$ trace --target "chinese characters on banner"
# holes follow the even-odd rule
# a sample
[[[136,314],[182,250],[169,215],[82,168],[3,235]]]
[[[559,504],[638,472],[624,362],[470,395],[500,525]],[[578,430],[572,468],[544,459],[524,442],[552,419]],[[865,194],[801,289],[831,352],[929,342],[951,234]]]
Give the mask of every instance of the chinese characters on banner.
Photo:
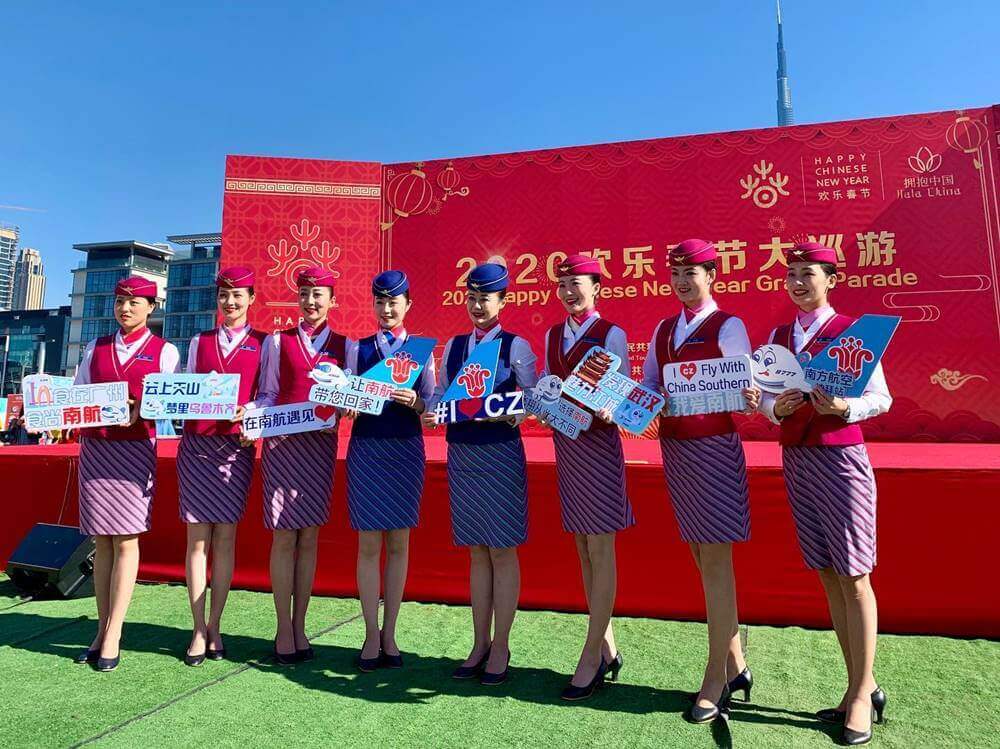
[[[224,420],[234,418],[238,402],[240,374],[222,374],[213,372],[205,374],[154,374],[146,375],[143,382],[143,393],[140,414],[143,419],[192,420]]]
[[[384,165],[379,187],[370,166],[308,160],[231,157],[227,163],[223,245],[227,260],[248,264],[275,279],[297,262],[318,257],[343,274],[334,320],[343,332],[358,335],[370,333],[368,282],[377,270],[392,267],[407,272],[414,301],[406,327],[441,340],[468,329],[465,283],[474,265],[489,260],[506,263],[510,278],[502,326],[526,338],[540,356],[547,329],[566,318],[555,292],[555,268],[566,255],[583,252],[601,264],[600,313],[626,330],[632,378],[637,379],[655,325],[679,311],[665,258],[670,247],[692,236],[714,241],[720,253],[712,292],[721,309],[744,320],[754,348],[766,343],[772,328],[791,321],[795,310],[786,292],[784,251],[800,241],[818,241],[836,250],[838,279],[830,301],[842,313],[900,315],[902,323],[884,363],[894,400],[890,413],[862,424],[868,438],[894,440],[926,439],[1000,441],[1000,382],[991,375],[1000,350],[1000,249],[998,121],[1000,106],[915,115]],[[738,420],[743,437],[774,439],[777,430],[764,419]],[[318,213],[333,204],[356,207],[342,232]],[[382,212],[371,220],[369,198],[344,197],[378,192]]]
[[[70,378],[55,378],[49,375],[27,375],[22,382],[25,427],[30,433],[57,429],[125,425],[129,424],[128,385],[124,382],[115,382],[86,385],[72,385]]]

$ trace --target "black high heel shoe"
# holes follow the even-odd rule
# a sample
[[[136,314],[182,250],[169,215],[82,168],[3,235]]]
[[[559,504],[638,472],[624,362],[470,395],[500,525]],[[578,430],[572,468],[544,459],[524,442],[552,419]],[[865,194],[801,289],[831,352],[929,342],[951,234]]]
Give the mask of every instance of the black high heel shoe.
[[[873,739],[873,728],[876,721],[876,711],[873,705],[871,714],[872,722],[872,726],[866,731],[858,731],[851,729],[844,725],[841,738],[841,744],[847,746],[855,746],[867,744]]]
[[[382,659],[383,654],[380,648],[375,657],[371,658],[365,658],[359,653],[356,660],[357,668],[363,673],[371,673],[378,669]]]
[[[293,665],[297,663],[298,659],[296,652],[294,652],[283,654],[278,651],[276,641],[275,641],[273,649],[273,655],[276,663],[282,666]]]
[[[728,685],[729,691],[732,699],[735,693],[742,690],[744,693],[743,702],[750,702],[751,691],[753,684],[753,675],[749,667],[745,667],[743,671],[730,681]]]
[[[724,713],[728,711],[731,695],[727,684],[723,689],[721,694],[717,703],[707,708],[699,707],[696,700],[684,717],[691,723],[700,724],[710,722]]]
[[[600,664],[593,678],[587,685],[580,687],[573,685],[572,682],[561,692],[561,699],[567,701],[579,701],[591,698],[598,688],[603,685],[608,667],[602,656]]]
[[[876,717],[875,723],[880,724],[884,722],[884,714],[887,701],[886,693],[879,686],[871,695],[872,704]],[[834,724],[843,724],[846,717],[846,711],[833,708],[828,708],[816,712],[815,714],[818,719],[824,722]]]
[[[477,663],[471,666],[461,666],[455,669],[452,674],[452,678],[458,680],[467,680],[479,677],[483,671],[490,655],[490,648],[485,653]]]
[[[118,666],[120,662],[120,654],[112,658],[108,658],[98,657],[96,664],[96,670],[100,672],[109,672],[115,670]]]
[[[226,655],[226,648],[221,648],[217,650],[210,648],[206,648],[206,658],[210,660],[221,660],[225,659]]]
[[[185,654],[184,661],[185,665],[195,667],[202,665],[206,659],[207,651],[200,654],[194,655],[187,653]]]
[[[754,682],[752,673],[749,667],[746,667],[741,673],[729,681],[728,687],[730,692],[731,700],[736,698],[732,696],[737,692],[742,690],[744,694],[743,702],[749,702],[752,688]],[[697,701],[698,692],[688,694],[688,701],[693,702]]]
[[[100,655],[100,649],[87,649],[79,653],[74,657],[73,662],[80,665],[86,664],[95,665]]]
[[[399,669],[403,668],[403,660],[401,652],[391,655],[384,651],[384,646],[381,651],[381,655],[380,666],[391,669]],[[380,644],[382,639],[380,634]]]
[[[507,662],[502,672],[497,673],[493,673],[485,670],[485,664],[480,680],[481,685],[494,686],[502,684],[507,680],[509,671],[510,657],[510,653],[508,653]]]
[[[607,665],[606,680],[614,682],[618,680],[618,675],[623,666],[623,657],[620,650],[619,650],[611,661]]]

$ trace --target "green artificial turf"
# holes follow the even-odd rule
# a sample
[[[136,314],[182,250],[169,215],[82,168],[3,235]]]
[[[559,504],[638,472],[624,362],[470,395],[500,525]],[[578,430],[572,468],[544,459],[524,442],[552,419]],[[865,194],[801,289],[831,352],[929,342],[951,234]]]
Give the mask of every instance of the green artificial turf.
[[[591,701],[575,706],[557,698],[575,664],[587,624],[583,616],[540,612],[519,613],[513,635],[511,680],[494,688],[448,678],[471,646],[470,612],[464,607],[404,604],[398,635],[406,663],[403,670],[359,674],[352,663],[364,634],[356,600],[315,598],[309,614],[317,660],[282,669],[269,661],[274,614],[269,594],[233,591],[223,622],[230,659],[189,669],[180,660],[188,643],[190,622],[185,590],[177,586],[139,585],[125,629],[122,665],[106,675],[68,660],[91,641],[94,623],[93,598],[19,603],[7,579],[0,578],[0,661],[3,701],[0,747],[46,746],[198,747],[317,746],[456,747],[501,746],[596,747],[829,747],[838,732],[813,720],[811,712],[838,701],[845,676],[832,633],[791,628],[750,627],[747,654],[757,680],[750,703],[735,703],[730,721],[695,727],[682,720],[687,691],[697,688],[705,659],[705,625],[642,619],[617,619],[616,632],[625,660],[620,683],[608,685]],[[979,747],[1000,745],[1000,700],[993,685],[1000,661],[1000,642],[932,637],[883,636],[879,646],[877,676],[889,695],[888,724],[876,727],[876,745],[887,747]]]

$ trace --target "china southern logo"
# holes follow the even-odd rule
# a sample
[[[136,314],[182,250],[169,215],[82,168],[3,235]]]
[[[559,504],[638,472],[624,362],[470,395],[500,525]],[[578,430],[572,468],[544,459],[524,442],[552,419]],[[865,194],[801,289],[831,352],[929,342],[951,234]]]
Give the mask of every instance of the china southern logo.
[[[419,364],[413,360],[411,354],[405,351],[400,351],[396,355],[385,360],[384,364],[389,368],[392,381],[397,384],[405,383],[409,378],[412,371],[419,368]]]
[[[874,355],[872,351],[864,348],[862,339],[849,336],[840,339],[839,345],[830,347],[828,351],[828,356],[836,360],[838,372],[849,373],[856,379],[861,376],[863,365],[874,360]]]
[[[484,368],[479,363],[473,363],[465,366],[456,381],[460,385],[464,386],[469,397],[474,398],[484,396],[486,387],[486,380],[491,376],[492,372]]]

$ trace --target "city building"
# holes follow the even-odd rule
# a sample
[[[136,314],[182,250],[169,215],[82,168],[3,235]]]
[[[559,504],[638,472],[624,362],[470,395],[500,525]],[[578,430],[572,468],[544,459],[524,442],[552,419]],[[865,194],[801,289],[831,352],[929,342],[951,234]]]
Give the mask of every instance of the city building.
[[[158,300],[159,304],[150,321],[150,329],[157,334],[162,333],[163,305],[169,260],[175,252],[166,244],[160,243],[153,244],[130,240],[110,242],[75,244],[74,249],[86,253],[86,260],[73,270],[73,286],[71,294],[71,313],[68,342],[66,347],[63,367],[69,375],[74,373],[87,343],[100,336],[112,333],[117,327],[114,315],[114,288],[118,281],[130,275],[139,275],[155,281],[159,290]]]
[[[38,250],[30,248],[21,248],[14,268],[12,310],[37,310],[43,308],[46,282],[41,256]]]
[[[777,111],[777,125],[785,126],[794,124],[794,117],[791,99],[791,93],[787,71],[787,60],[784,45],[780,0],[776,0],[777,4],[777,69],[776,73],[777,93],[776,107]]]
[[[0,310],[10,310],[12,305],[14,264],[17,254],[17,248],[19,237],[19,228],[15,226],[6,226],[0,225]]]
[[[42,371],[52,374],[63,374],[63,354],[68,338],[71,307],[63,307],[48,309],[0,311],[0,392],[0,396],[20,392],[21,382],[24,375]]]
[[[176,245],[183,245],[170,260],[167,287],[166,307],[163,328],[163,337],[177,347],[180,354],[182,367],[186,362],[190,340],[197,333],[213,327],[216,323],[216,294],[215,279],[218,272],[221,249],[221,233],[207,234],[173,235],[167,237],[168,241]]]

